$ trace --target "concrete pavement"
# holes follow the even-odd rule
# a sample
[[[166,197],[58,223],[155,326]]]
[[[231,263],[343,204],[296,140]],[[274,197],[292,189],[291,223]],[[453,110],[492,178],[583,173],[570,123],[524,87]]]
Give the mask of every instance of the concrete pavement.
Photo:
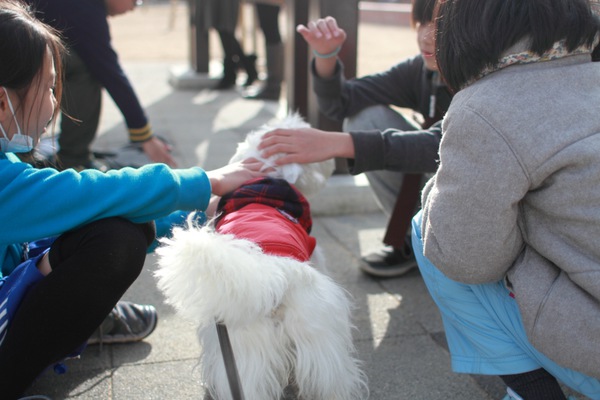
[[[367,372],[372,400],[488,400],[502,398],[504,391],[501,381],[494,377],[476,377],[452,373],[440,318],[418,272],[414,271],[400,279],[374,280],[359,271],[360,255],[380,247],[387,219],[378,211],[363,177],[354,177],[335,177],[321,196],[312,203],[315,213],[313,233],[324,250],[332,274],[355,298],[355,341]],[[179,4],[174,29],[168,30],[170,7],[164,3],[148,2],[143,8],[112,21],[113,36],[126,70],[143,102],[155,130],[173,144],[175,155],[181,167],[197,165],[210,169],[224,165],[232,154],[237,144],[251,129],[285,113],[285,104],[281,103],[243,100],[236,91],[177,91],[166,81],[175,66],[186,65],[186,9]],[[44,374],[28,393],[47,395],[54,399],[135,400],[162,399],[202,399],[204,394],[195,366],[199,350],[192,323],[177,316],[158,291],[152,273],[155,269],[156,258],[150,254],[140,278],[125,295],[125,300],[156,305],[160,321],[155,332],[143,342],[123,345],[90,346],[79,360],[68,361],[68,374],[58,375],[51,371]],[[382,70],[400,58],[416,51],[414,33],[407,28],[362,24],[359,31],[359,74]],[[100,135],[94,147],[99,150],[115,150],[126,144],[126,136],[122,118],[110,99],[106,97]],[[214,59],[219,59],[217,42]]]

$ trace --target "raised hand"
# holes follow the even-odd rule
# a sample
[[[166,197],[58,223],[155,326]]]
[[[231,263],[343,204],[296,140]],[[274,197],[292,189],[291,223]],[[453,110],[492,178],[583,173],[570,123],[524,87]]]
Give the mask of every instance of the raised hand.
[[[329,16],[322,19],[318,19],[314,21],[310,21],[306,26],[302,25],[298,25],[296,29],[302,36],[310,47],[319,54],[325,55],[334,53],[339,48],[343,45],[347,37],[346,32],[338,26],[335,18]]]

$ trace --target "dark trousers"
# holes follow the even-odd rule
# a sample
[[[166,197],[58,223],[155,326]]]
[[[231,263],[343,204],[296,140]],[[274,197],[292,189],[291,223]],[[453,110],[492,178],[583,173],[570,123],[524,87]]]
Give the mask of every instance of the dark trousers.
[[[3,399],[14,399],[21,395],[46,368],[63,359],[86,342],[141,272],[145,260],[146,250],[155,237],[154,223],[136,224],[121,218],[109,218],[94,222],[59,236],[50,248],[49,259],[53,270],[26,293],[9,327],[7,334],[0,348],[0,376],[2,380],[1,395]]]
[[[396,171],[381,170],[365,172],[370,186],[381,209],[389,218],[383,242],[395,248],[400,249],[410,243],[410,224],[412,217],[420,208],[419,193],[428,178],[423,174],[415,174]],[[391,128],[409,132],[420,128],[399,113],[386,106],[381,105],[370,107],[345,120],[344,131],[381,130]],[[415,165],[415,169],[419,169],[420,165]]]
[[[269,45],[278,44],[282,42],[279,26],[279,15],[280,7],[276,5],[270,5],[261,3],[257,3],[256,8],[260,26],[264,36],[266,44]]]
[[[63,96],[61,105],[63,110],[61,118],[58,156],[62,167],[66,168],[84,165],[91,160],[91,145],[96,136],[100,118],[102,97],[102,85],[92,76],[87,67],[78,55],[71,50],[65,61],[65,75]]]

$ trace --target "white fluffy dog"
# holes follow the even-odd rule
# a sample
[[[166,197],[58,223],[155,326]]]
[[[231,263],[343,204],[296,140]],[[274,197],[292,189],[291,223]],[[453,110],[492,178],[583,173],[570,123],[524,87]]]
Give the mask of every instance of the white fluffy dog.
[[[278,400],[289,383],[297,387],[299,397],[306,400],[363,399],[368,396],[365,377],[356,358],[352,339],[351,304],[345,290],[317,269],[311,261],[298,256],[266,251],[270,244],[257,244],[244,233],[248,225],[239,224],[233,219],[224,233],[217,222],[201,228],[188,221],[187,229],[175,229],[172,238],[164,241],[157,251],[159,255],[159,268],[156,273],[159,287],[179,313],[197,323],[201,346],[200,367],[203,381],[212,397],[219,400],[232,398],[215,326],[216,322],[224,324],[228,330],[244,394],[247,400]],[[274,175],[296,185],[304,193],[316,193],[326,182],[333,170],[333,163],[331,162],[277,167]],[[246,141],[240,144],[231,162],[251,157],[261,158],[255,147],[264,133],[279,127],[292,128],[309,127],[298,115],[291,115],[280,123],[264,126],[248,135]],[[278,210],[273,218],[283,215],[279,224],[292,225],[296,230],[290,237],[291,247],[298,247],[297,239],[301,236],[312,252],[315,239],[299,231],[298,222],[285,211]],[[252,230],[269,230],[273,225],[252,223]],[[256,208],[272,216],[263,204]],[[265,163],[273,167],[275,156]],[[253,203],[241,210],[252,209]]]

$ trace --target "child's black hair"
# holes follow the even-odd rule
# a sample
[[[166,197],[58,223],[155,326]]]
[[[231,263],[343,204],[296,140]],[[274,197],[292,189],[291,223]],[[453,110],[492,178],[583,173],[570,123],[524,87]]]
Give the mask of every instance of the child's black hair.
[[[414,28],[419,24],[425,24],[431,22],[433,19],[433,13],[435,5],[435,0],[412,0],[411,24]]]
[[[52,28],[44,24],[40,20],[36,19],[30,7],[18,0],[0,0],[0,86],[12,89],[23,99],[29,91],[32,86],[39,82],[46,57],[47,51],[51,52],[56,72],[55,96],[59,104],[62,90],[62,56],[65,50],[62,42],[57,32]]]
[[[438,0],[435,11],[436,33],[436,56],[439,69],[445,81],[450,88],[456,91],[480,75],[485,68],[492,67],[498,63],[505,51],[518,42],[526,38],[530,40],[529,50],[540,55],[552,48],[555,42],[564,40],[569,51],[583,45],[591,46],[600,29],[600,21],[591,11],[589,0]]]

